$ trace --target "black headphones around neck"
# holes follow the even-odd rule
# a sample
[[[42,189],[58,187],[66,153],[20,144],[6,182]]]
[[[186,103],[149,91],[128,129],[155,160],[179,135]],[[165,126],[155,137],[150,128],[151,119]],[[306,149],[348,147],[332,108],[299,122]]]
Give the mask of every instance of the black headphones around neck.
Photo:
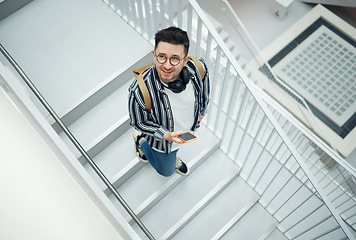
[[[169,83],[168,85],[168,89],[175,93],[179,93],[185,90],[186,89],[186,85],[189,83],[191,76],[191,75],[186,67],[183,67],[180,73],[180,79],[174,81]]]

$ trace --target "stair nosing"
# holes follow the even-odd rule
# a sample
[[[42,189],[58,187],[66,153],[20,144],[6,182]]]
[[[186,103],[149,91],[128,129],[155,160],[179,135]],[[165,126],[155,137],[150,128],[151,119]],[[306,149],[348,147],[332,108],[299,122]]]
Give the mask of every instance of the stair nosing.
[[[260,196],[256,194],[256,196],[252,198],[250,202],[235,215],[231,220],[227,222],[227,224],[218,231],[212,238],[213,239],[219,239],[229,231],[245,214],[257,203],[260,197]]]
[[[240,170],[241,169],[237,167],[237,168],[221,181],[207,194],[187,213],[166,232],[160,239],[170,239],[173,237],[185,226],[198,214],[226,188],[232,181],[238,177]]]
[[[136,172],[137,171],[142,168],[145,164],[136,157],[131,161],[114,176],[110,179],[110,183],[111,182],[115,189],[119,188],[126,180],[133,176]],[[111,194],[110,190],[108,189],[106,185],[105,184],[102,188],[105,194],[108,196]]]
[[[105,145],[105,147],[100,147],[99,149],[99,144],[103,143],[105,140],[111,138],[109,137],[117,131],[119,131],[123,132],[128,129],[129,125],[129,114],[127,113],[119,120],[102,133],[102,134],[93,140],[88,144],[85,146],[85,150],[90,154],[90,156],[94,157],[109,145],[109,144],[113,142],[111,140],[110,143]],[[86,162],[80,154],[78,156],[77,154],[77,159],[83,164],[87,163]],[[116,138],[120,137],[115,135],[115,140]]]
[[[163,186],[153,193],[142,203],[134,210],[135,214],[139,217],[141,217],[149,211],[153,207],[162,199],[173,189],[182,181],[186,178],[177,174],[169,179]],[[216,150],[220,142],[220,139],[216,139],[197,155],[187,164],[190,169],[190,171],[194,171],[204,160],[208,154],[212,151]],[[130,225],[134,224],[133,220],[129,215],[127,219]]]
[[[100,100],[95,101],[95,105],[91,104],[88,108],[89,110],[91,109],[102,101],[109,95],[113,93],[127,82],[121,79],[123,74],[130,74],[132,68],[142,61],[144,61],[151,56],[151,51],[144,53],[142,57],[139,58],[139,61],[133,61],[122,67],[108,77],[103,81],[101,82],[95,87],[82,96],[80,98],[58,114],[61,119],[66,125],[70,125],[84,115],[82,113],[77,116],[72,116],[76,111],[80,112],[81,105],[87,103],[92,98],[96,96],[101,92],[105,91],[105,90],[110,92],[110,94],[105,94],[105,96],[101,97]],[[62,131],[52,117],[48,121],[56,131],[58,134]],[[116,81],[119,86],[113,89],[115,90],[110,89],[110,85],[115,83]],[[134,77],[132,74],[132,80]]]
[[[277,226],[280,224],[278,223],[280,222],[276,221],[265,231],[266,232],[262,234],[258,240],[265,240],[276,228],[277,230]]]

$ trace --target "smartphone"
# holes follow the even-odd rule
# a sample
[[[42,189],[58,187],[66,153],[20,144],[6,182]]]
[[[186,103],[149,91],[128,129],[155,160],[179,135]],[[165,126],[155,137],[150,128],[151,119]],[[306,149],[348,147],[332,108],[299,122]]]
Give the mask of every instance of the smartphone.
[[[197,139],[197,137],[191,133],[189,132],[185,132],[185,133],[178,135],[179,140],[180,139],[185,143],[193,141]]]

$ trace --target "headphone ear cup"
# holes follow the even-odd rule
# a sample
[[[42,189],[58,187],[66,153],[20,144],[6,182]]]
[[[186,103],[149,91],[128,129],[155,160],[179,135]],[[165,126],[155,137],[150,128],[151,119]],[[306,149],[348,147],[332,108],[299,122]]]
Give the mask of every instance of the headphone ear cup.
[[[186,89],[186,85],[183,81],[179,80],[174,80],[176,81],[171,82],[168,84],[168,88],[174,92],[175,93],[179,93],[185,90]]]
[[[189,83],[191,76],[187,68],[185,67],[183,67],[181,71],[180,76],[185,85]]]
[[[176,80],[168,84],[168,88],[174,92],[175,93],[179,93],[185,90],[186,89],[186,85],[189,83],[191,76],[189,72],[186,67],[183,67],[181,71],[180,76],[181,80]]]

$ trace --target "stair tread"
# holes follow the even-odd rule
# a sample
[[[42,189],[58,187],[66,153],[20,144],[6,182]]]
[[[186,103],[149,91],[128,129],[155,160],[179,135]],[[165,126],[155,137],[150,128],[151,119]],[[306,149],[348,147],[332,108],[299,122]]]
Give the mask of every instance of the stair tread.
[[[223,29],[223,27],[221,23],[220,23],[214,18],[209,14],[206,12],[204,12],[208,18],[209,20],[212,24],[218,33],[219,32]]]
[[[122,185],[118,190],[126,200],[133,209],[135,209],[143,202],[153,193],[165,185],[170,178],[166,178],[159,175],[149,164],[145,164],[140,171],[139,171]],[[179,150],[179,155],[182,159],[185,162],[189,165],[191,159],[204,149],[210,143],[216,141],[216,137],[203,125],[201,127],[200,133],[196,133],[198,140],[187,144]],[[149,178],[150,184],[143,188],[142,184],[147,182]],[[133,147],[128,150],[134,152],[134,148]]]
[[[248,204],[257,194],[242,178],[238,177],[215,199],[200,213],[186,226],[173,238],[175,239],[211,239],[231,218]]]
[[[150,230],[155,236],[161,236],[190,210],[221,181],[234,170],[238,168],[232,161],[225,156],[222,152],[218,150],[211,155],[202,165],[188,176],[175,188],[147,213],[141,218]],[[218,165],[216,159],[219,159]],[[160,221],[160,225],[156,223]],[[163,212],[162,209],[166,209]]]
[[[132,129],[129,129],[121,136],[115,141],[104,149],[103,151],[93,158],[93,159],[97,165],[109,180],[110,180],[123,168],[132,160],[136,158],[136,155],[134,151],[134,143],[132,137]],[[103,185],[102,181],[98,178],[96,174],[88,164],[85,164],[85,168],[90,175],[95,179],[99,186]]]
[[[242,221],[238,221],[221,239],[231,239],[235,238],[242,239],[257,239],[264,234],[269,227],[276,221],[270,214],[267,210],[265,210],[258,202],[245,214]],[[257,226],[252,232],[250,226]]]
[[[0,39],[2,43],[28,73],[30,78],[52,106],[57,113],[62,112],[112,74],[122,67],[127,67],[152,49],[152,45],[113,11],[103,1],[91,0],[82,0],[76,1],[65,0],[56,2],[42,1],[33,1],[24,8],[20,9],[21,13],[10,21],[0,21],[1,32]],[[26,45],[22,42],[26,38]],[[64,12],[66,17],[61,16]],[[26,27],[22,26],[26,22]]]
[[[68,127],[71,132],[84,147],[88,146],[92,142],[111,127],[128,113],[127,103],[128,95],[128,88],[131,83],[130,81],[122,86],[109,96],[82,116],[76,121]],[[69,140],[65,137],[63,131],[59,134],[64,142],[70,145]],[[77,153],[77,151],[73,149],[74,152]]]
[[[266,238],[266,240],[287,240],[287,239],[277,228],[273,230]]]

